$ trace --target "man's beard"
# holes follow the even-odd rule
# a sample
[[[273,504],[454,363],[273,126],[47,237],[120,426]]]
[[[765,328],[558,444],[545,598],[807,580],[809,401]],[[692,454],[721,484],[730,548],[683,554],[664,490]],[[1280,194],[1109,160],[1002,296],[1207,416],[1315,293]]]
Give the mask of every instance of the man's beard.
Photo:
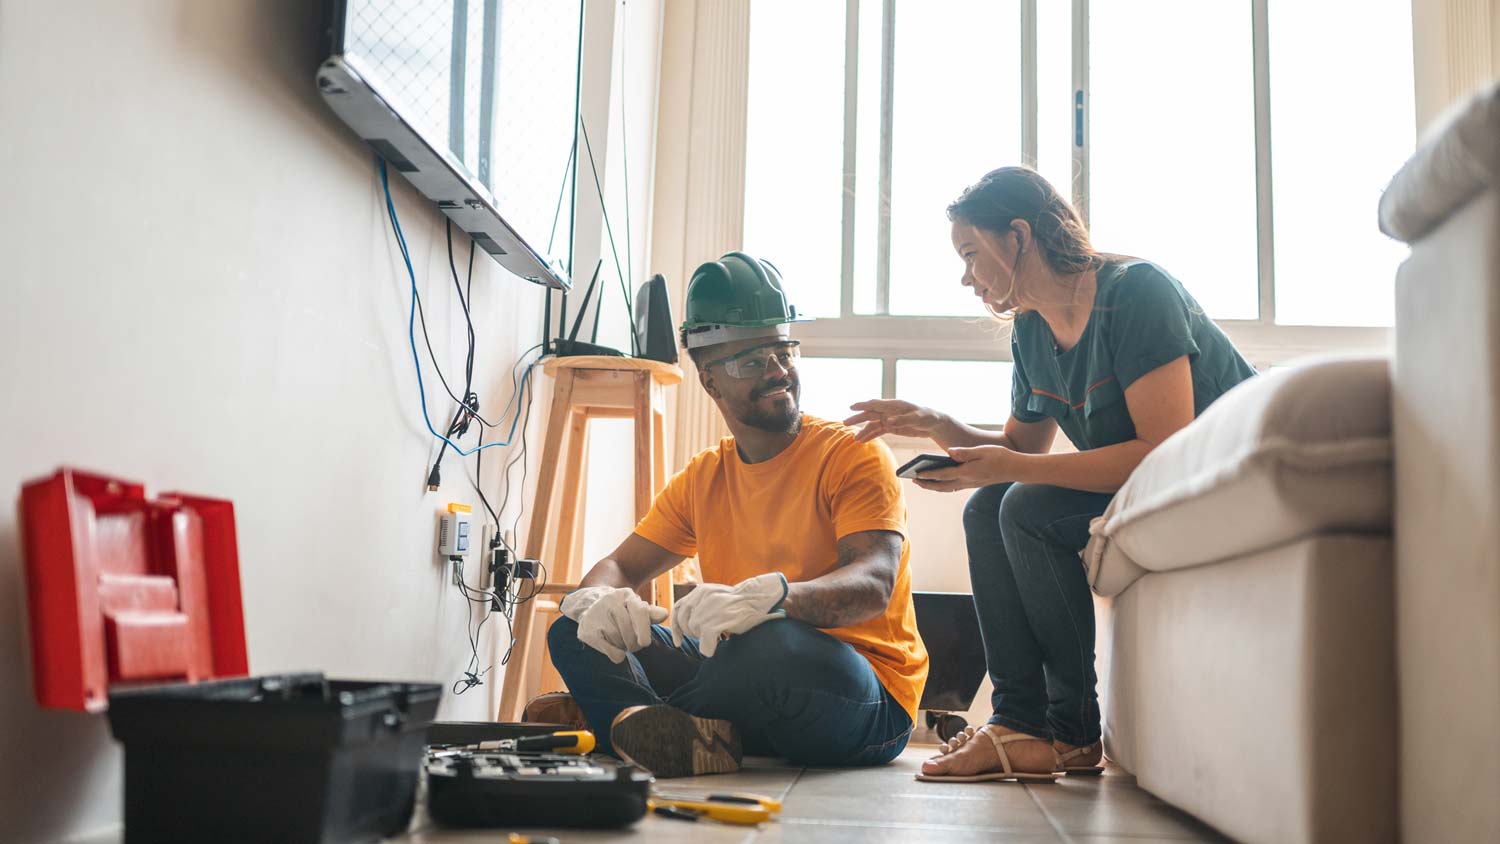
[[[767,385],[757,391],[748,410],[738,419],[742,424],[771,433],[787,433],[794,434],[799,432],[801,420],[800,403],[800,382],[789,379],[785,382]],[[759,405],[761,395],[782,386],[788,387],[788,400],[783,408],[771,411],[762,410]]]

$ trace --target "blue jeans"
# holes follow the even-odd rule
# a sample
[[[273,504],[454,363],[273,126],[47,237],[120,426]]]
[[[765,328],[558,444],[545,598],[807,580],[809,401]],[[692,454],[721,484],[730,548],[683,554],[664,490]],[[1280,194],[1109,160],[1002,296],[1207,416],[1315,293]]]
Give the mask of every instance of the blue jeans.
[[[771,620],[720,644],[713,658],[702,657],[696,640],[686,639],[681,648],[674,647],[669,627],[653,625],[653,643],[617,664],[577,639],[577,622],[562,616],[549,629],[548,642],[554,664],[595,732],[600,751],[614,753],[607,734],[614,718],[621,710],[634,705],[669,704],[697,716],[728,720],[739,730],[746,754],[783,757],[795,765],[824,767],[886,764],[902,752],[912,729],[911,718],[884,688],[867,661],[849,645],[805,623],[789,619]]]
[[[963,515],[973,593],[993,689],[991,723],[1044,738],[1081,746],[1099,740],[1101,733],[1095,666],[1095,620],[1090,587],[1078,553],[1087,543],[1089,522],[1102,513],[1113,496],[1033,484],[1009,483],[980,488],[970,498]]]

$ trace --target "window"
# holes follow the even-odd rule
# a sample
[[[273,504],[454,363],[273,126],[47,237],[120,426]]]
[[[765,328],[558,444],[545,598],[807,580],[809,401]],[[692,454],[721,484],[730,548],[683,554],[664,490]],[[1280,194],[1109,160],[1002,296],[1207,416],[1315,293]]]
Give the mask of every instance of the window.
[[[1089,215],[1092,242],[1101,250],[1150,258],[1178,278],[1214,319],[1256,320],[1259,316],[1252,18],[1249,3],[1160,0],[1140,4],[1098,0],[1089,9]]]
[[[1007,413],[1009,339],[958,281],[962,268],[949,243],[945,206],[986,171],[1010,163],[1031,162],[1080,209],[1100,250],[1147,256],[1179,278],[1257,366],[1263,366],[1322,349],[1380,348],[1389,342],[1392,279],[1405,248],[1384,238],[1373,226],[1377,194],[1413,147],[1415,121],[1410,4],[1404,0],[1138,0],[847,0],[843,4],[757,0],[751,5],[749,112],[744,246],[781,266],[793,303],[820,319],[797,327],[809,378],[805,401],[848,384],[842,375],[817,376],[857,361],[862,388],[941,407],[975,422],[1002,423]]]
[[[798,362],[798,375],[801,386],[801,406],[804,412],[826,419],[838,421],[848,417],[852,413],[848,408],[852,403],[881,397],[882,361],[877,358],[818,358],[803,356]]]
[[[893,116],[886,143],[875,149],[861,149],[856,168],[889,172],[886,200],[887,233],[874,244],[855,242],[856,249],[872,247],[888,255],[889,312],[897,315],[975,315],[975,296],[957,283],[959,264],[954,254],[945,207],[980,176],[1003,162],[1021,160],[1020,101],[1020,64],[994,60],[1005,53],[1004,46],[1019,44],[1019,0],[928,0],[922,3],[893,4],[895,36],[887,48],[886,67],[893,71],[888,104]]]
[[[802,313],[820,317],[836,317],[839,312],[839,279],[841,272],[841,183],[843,168],[844,9],[840,3],[758,0],[752,5],[747,123],[744,248],[752,254],[770,259],[795,288],[795,304]]]
[[[1372,221],[1381,190],[1413,150],[1415,130],[1411,16],[1408,0],[1366,0],[1358,5],[1358,29],[1349,28],[1350,4],[1323,0],[1272,0],[1269,7],[1270,114],[1275,265],[1276,322],[1299,325],[1390,326],[1394,321],[1394,275],[1407,247],[1378,233]],[[1336,59],[1329,55],[1328,45],[1337,44]]]
[[[896,369],[896,396],[921,406],[940,408],[955,417],[976,424],[1002,425],[1010,414],[1012,364],[1006,362],[980,361],[914,360],[899,360]]]

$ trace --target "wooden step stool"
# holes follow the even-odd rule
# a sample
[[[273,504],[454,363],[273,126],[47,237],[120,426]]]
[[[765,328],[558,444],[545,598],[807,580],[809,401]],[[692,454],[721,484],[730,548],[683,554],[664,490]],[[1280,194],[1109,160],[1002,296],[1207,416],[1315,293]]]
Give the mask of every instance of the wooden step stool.
[[[556,379],[541,458],[533,512],[525,543],[525,558],[542,560],[550,568],[546,584],[534,598],[518,605],[513,622],[514,644],[504,675],[497,721],[520,721],[523,707],[540,690],[528,687],[527,678],[539,651],[543,681],[547,692],[563,688],[547,655],[545,634],[535,643],[533,633],[537,613],[556,614],[561,597],[576,589],[584,571],[581,556],[581,519],[586,474],[588,421],[601,418],[632,418],[635,426],[634,507],[636,521],[644,517],[667,479],[664,433],[665,389],[682,381],[682,371],[677,366],[647,359],[606,356],[574,356],[548,359],[542,370]],[[672,575],[670,571],[655,579],[644,598],[670,610],[672,599]],[[563,479],[556,522],[551,501],[560,472]],[[552,540],[550,558],[543,556],[549,536]]]

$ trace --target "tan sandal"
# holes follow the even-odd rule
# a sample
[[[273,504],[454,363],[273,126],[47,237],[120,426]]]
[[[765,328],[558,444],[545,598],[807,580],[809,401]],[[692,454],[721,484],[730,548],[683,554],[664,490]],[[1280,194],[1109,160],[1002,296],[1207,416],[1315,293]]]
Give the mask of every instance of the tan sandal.
[[[1012,733],[998,736],[987,724],[982,726],[970,736],[984,735],[992,742],[1002,767],[1001,770],[969,775],[935,775],[917,774],[916,779],[920,781],[933,782],[1041,781],[1053,782],[1064,774],[1060,769],[1049,772],[1022,772],[1013,770],[1005,745],[1017,741],[1039,741],[1051,747],[1045,740],[1023,733]],[[1057,758],[1056,749],[1052,747],[1055,761]]]
[[[1102,763],[1102,748],[1100,741],[1065,751],[1058,751],[1054,744],[1054,750],[1059,753],[1058,771],[1069,775],[1088,776],[1095,776],[1103,774],[1105,769],[1102,764],[1069,765],[1070,760],[1083,756],[1091,755],[1096,749],[1100,750]]]

